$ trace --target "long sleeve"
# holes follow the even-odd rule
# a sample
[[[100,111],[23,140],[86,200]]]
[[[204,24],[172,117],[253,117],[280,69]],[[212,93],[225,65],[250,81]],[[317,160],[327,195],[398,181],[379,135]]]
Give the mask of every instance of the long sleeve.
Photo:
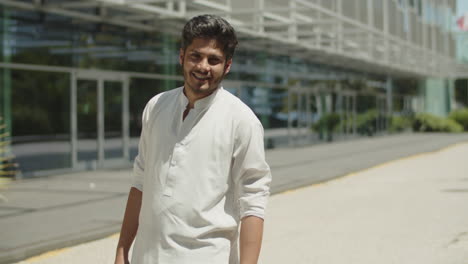
[[[144,173],[145,169],[146,157],[146,136],[148,127],[147,123],[148,123],[149,107],[149,103],[145,108],[142,115],[142,129],[139,141],[138,148],[138,154],[135,159],[133,167],[133,182],[132,186],[141,191],[143,191]]]
[[[233,159],[232,173],[238,192],[238,198],[240,211],[239,215],[241,219],[247,216],[256,216],[262,218],[265,216],[265,209],[270,191],[271,176],[270,169],[265,159],[263,136],[263,128],[258,120],[254,120],[257,122],[244,122],[238,127]]]

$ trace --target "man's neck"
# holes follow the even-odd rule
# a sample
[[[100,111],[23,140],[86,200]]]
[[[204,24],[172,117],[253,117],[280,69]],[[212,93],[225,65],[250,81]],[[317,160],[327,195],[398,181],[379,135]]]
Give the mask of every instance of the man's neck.
[[[199,96],[191,92],[184,86],[183,91],[184,95],[185,95],[189,102],[187,106],[188,110],[189,109],[195,108],[194,107],[196,101],[204,98],[209,96],[213,94],[216,90],[214,90],[210,93],[205,95]]]
[[[188,104],[187,106],[183,113],[182,121],[184,121],[188,114],[190,110],[190,108]]]

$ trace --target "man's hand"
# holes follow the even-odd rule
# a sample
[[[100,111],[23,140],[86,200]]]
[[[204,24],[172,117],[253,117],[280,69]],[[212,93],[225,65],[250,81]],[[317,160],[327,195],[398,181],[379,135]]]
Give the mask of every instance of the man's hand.
[[[263,233],[263,227],[264,219],[254,216],[247,216],[242,219],[240,235],[240,264],[257,264],[260,251]]]
[[[116,252],[115,264],[129,264],[128,257],[128,252],[132,244],[138,229],[138,223],[141,206],[142,198],[142,192],[136,188],[132,187],[129,194],[126,208],[121,230],[118,244]]]
[[[118,248],[117,251],[115,260],[114,264],[130,264],[129,259],[128,261],[128,256],[124,253],[124,249],[122,248]]]

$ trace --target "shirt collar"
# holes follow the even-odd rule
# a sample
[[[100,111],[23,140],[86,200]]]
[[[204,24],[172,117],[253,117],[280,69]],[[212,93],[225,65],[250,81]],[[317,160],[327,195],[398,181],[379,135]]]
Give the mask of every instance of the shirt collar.
[[[183,85],[180,89],[179,98],[179,102],[182,108],[183,107],[185,109],[189,102],[187,97],[186,97],[184,93],[184,89]]]
[[[208,108],[214,101],[219,90],[223,90],[223,89],[222,85],[220,87],[213,92],[213,93],[208,96],[195,101],[194,108],[196,110],[202,110]],[[184,88],[182,85],[180,97],[180,101],[181,105],[185,108],[188,104],[189,103],[188,99],[184,93]]]

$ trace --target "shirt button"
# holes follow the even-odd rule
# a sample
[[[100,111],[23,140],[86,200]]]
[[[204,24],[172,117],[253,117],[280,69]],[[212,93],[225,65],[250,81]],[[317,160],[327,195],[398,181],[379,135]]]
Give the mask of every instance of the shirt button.
[[[176,161],[174,160],[172,160],[171,163],[172,166],[175,166],[176,165]]]

